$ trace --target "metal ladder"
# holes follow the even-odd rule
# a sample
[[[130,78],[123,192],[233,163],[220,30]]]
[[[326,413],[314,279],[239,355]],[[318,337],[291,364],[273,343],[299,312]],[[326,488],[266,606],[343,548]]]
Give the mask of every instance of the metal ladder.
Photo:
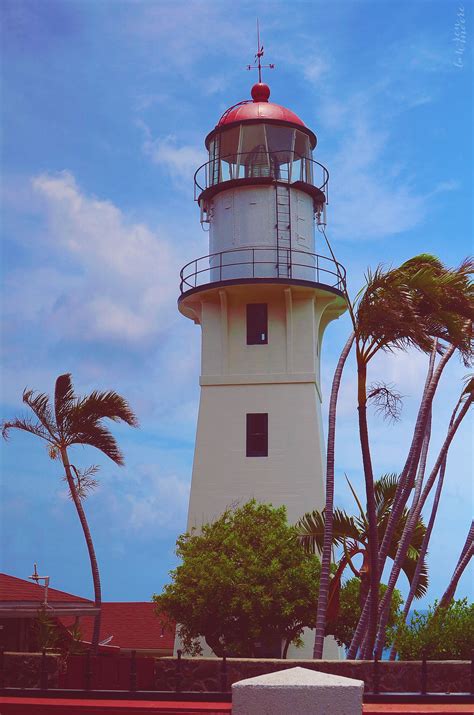
[[[214,139],[212,157],[211,155],[210,175],[209,180],[210,178],[209,184],[212,186],[218,184],[220,180],[220,135],[218,134]]]
[[[291,273],[292,269],[291,262],[291,213],[290,190],[289,185],[284,185],[275,183],[276,207],[276,221],[277,243],[277,276],[280,278],[291,278]]]

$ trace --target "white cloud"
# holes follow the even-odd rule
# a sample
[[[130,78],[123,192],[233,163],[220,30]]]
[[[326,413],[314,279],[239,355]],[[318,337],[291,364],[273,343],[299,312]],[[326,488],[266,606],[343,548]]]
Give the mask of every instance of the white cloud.
[[[207,161],[208,157],[205,151],[197,146],[178,144],[177,138],[171,135],[152,139],[150,136],[146,138],[143,144],[144,153],[156,164],[165,167],[175,181],[179,183],[187,186],[192,179],[197,168]]]
[[[55,265],[62,261],[73,261],[73,267],[51,269],[44,266],[31,269],[23,282],[32,299],[26,301],[16,296],[10,297],[24,313],[30,312],[30,317],[40,311],[51,326],[68,335],[81,335],[86,340],[107,338],[134,341],[144,339],[157,334],[176,315],[171,306],[176,297],[176,284],[180,261],[167,239],[144,224],[130,222],[122,211],[110,201],[99,199],[82,193],[71,173],[63,172],[54,175],[44,174],[34,177],[32,184],[36,195],[41,198],[47,225],[46,249],[54,252]]]
[[[151,465],[138,465],[132,470],[126,470],[111,476],[104,473],[102,480],[104,488],[97,495],[101,512],[109,514],[112,523],[119,525],[120,531],[132,530],[135,535],[147,540],[157,534],[161,534],[166,531],[175,534],[185,530],[189,493],[189,481],[174,473],[160,473],[160,468],[155,464]]]
[[[389,137],[387,133],[379,130],[361,113],[350,118],[343,140],[331,163],[330,225],[336,238],[346,240],[375,240],[398,234],[416,227],[423,221],[427,210],[426,197],[416,192],[407,179],[401,180],[399,166],[387,171],[384,155]],[[329,111],[334,113],[334,106]]]

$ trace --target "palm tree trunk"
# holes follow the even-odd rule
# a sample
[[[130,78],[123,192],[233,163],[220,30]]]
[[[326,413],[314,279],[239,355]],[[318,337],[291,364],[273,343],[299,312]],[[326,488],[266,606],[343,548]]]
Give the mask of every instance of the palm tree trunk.
[[[441,358],[430,382],[426,379],[424,391],[420,405],[409,452],[402,472],[400,476],[400,482],[379,552],[379,573],[383,573],[384,568],[395,530],[407,501],[413,485],[414,472],[416,471],[426,429],[427,416],[443,371],[455,351],[455,347],[450,345]],[[362,612],[347,654],[347,659],[354,659],[356,656],[367,628],[367,621],[369,616],[370,600],[370,595]],[[401,486],[405,481],[405,487]]]
[[[386,627],[388,621],[391,598],[409,547],[415,525],[419,518],[423,507],[429,494],[442,464],[447,455],[451,443],[457,430],[473,401],[473,395],[470,394],[449,430],[435,464],[424,488],[421,496],[405,526],[397,551],[387,587],[380,606],[379,625],[375,650],[376,656],[380,658],[384,644]]]
[[[418,585],[419,579],[424,563],[435,520],[439,504],[446,469],[447,459],[445,458],[441,466],[439,477],[429,521],[421,546],[418,561],[403,611],[402,616],[404,623],[406,620]],[[390,660],[395,660],[397,651],[395,645],[393,645],[390,654]]]
[[[427,377],[408,456],[401,474],[399,484],[384,536],[380,547],[379,558],[379,569],[382,574],[395,531],[411,492],[426,432],[426,428],[433,401],[443,370],[454,353],[456,348],[450,345],[440,360],[430,380],[428,371]]]
[[[459,580],[470,560],[474,554],[474,521],[472,521],[465,543],[454,572],[450,582],[446,590],[441,599],[437,610],[443,608],[447,608],[450,604],[454,597]]]
[[[100,610],[94,619],[94,627],[92,639],[92,654],[97,652],[100,634],[101,612],[101,588],[99,571],[91,534],[82,504],[81,500],[77,492],[66,448],[61,448],[61,456],[66,475],[67,481],[73,501],[77,511],[84,535],[89,555],[94,589],[94,597],[95,607]]]
[[[375,637],[377,624],[379,585],[378,550],[378,533],[373,471],[371,458],[367,419],[367,399],[366,392],[367,366],[364,358],[360,351],[358,345],[357,354],[358,378],[358,411],[359,433],[363,464],[366,489],[368,526],[368,545],[370,570],[369,574],[370,582],[369,598],[370,602],[369,620],[367,634],[367,649],[371,651]]]
[[[430,517],[421,546],[418,561],[407,598],[404,607],[402,615],[404,622],[406,620],[418,586],[419,579],[426,555],[434,524],[437,514],[442,488],[443,487],[447,461],[446,455],[440,467],[440,473],[437,486],[434,497]],[[463,393],[458,400],[451,416],[448,429],[452,427],[454,421],[463,398]],[[393,644],[390,655],[390,659],[394,660],[396,656],[396,651],[395,646]],[[420,462],[420,469],[423,462],[423,472],[426,462],[426,455],[423,460],[423,453]],[[418,503],[418,498],[414,499],[414,504]]]
[[[342,351],[334,374],[329,405],[327,454],[326,467],[326,492],[324,530],[320,580],[316,622],[315,640],[313,654],[314,659],[322,659],[324,639],[326,627],[326,617],[329,587],[330,568],[332,552],[333,524],[334,490],[335,450],[336,407],[344,366],[354,341],[355,336],[352,332]]]

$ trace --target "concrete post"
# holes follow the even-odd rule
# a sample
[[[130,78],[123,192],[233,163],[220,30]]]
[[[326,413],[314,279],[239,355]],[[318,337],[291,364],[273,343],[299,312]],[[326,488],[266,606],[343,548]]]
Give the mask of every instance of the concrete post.
[[[296,667],[285,670],[243,680],[232,685],[232,715],[361,715],[364,681],[324,673],[305,668]]]

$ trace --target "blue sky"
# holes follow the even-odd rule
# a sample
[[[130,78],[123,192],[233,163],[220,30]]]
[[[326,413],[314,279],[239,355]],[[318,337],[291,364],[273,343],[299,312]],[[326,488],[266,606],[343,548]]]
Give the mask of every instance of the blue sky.
[[[100,487],[86,502],[107,600],[147,600],[162,587],[174,562],[174,541],[185,525],[199,393],[200,330],[176,311],[179,267],[207,251],[207,235],[200,230],[198,209],[193,200],[192,172],[205,160],[203,139],[227,107],[248,97],[256,75],[244,70],[255,54],[255,2],[111,2],[4,0],[2,4],[2,160],[3,326],[2,413],[5,419],[21,412],[21,392],[26,385],[50,393],[58,374],[71,371],[78,393],[112,387],[127,397],[140,419],[140,429],[113,428],[125,453],[126,466],[120,469],[92,450],[75,448],[73,458],[79,465],[100,464]],[[324,2],[259,2],[258,9],[266,57],[277,69],[266,73],[274,101],[293,109],[318,135],[317,159],[328,166],[331,176],[328,233],[339,260],[347,267],[351,291],[359,290],[365,270],[382,262],[395,265],[419,252],[432,252],[452,266],[472,251],[472,5],[464,5],[466,43],[455,41],[461,6],[456,2]],[[2,449],[2,501],[1,568],[19,577],[29,576],[34,561],[55,587],[87,596],[93,595],[89,567],[79,523],[64,488],[59,467],[36,439],[16,432]],[[449,457],[445,489],[429,555],[431,586],[426,604],[443,593],[462,546],[472,515],[472,453],[469,423],[463,424]],[[394,382],[405,397],[402,421],[393,427],[370,415],[376,474],[401,469],[427,364],[426,356],[412,352],[374,360],[370,378]],[[354,364],[344,376],[338,437],[336,502],[352,510],[344,472],[364,494],[356,426]],[[455,358],[448,367],[435,404],[431,464],[442,439],[466,369]],[[328,328],[323,351],[323,391],[327,397],[334,365],[350,328],[346,317]],[[457,594],[472,596],[472,569],[461,581]]]

